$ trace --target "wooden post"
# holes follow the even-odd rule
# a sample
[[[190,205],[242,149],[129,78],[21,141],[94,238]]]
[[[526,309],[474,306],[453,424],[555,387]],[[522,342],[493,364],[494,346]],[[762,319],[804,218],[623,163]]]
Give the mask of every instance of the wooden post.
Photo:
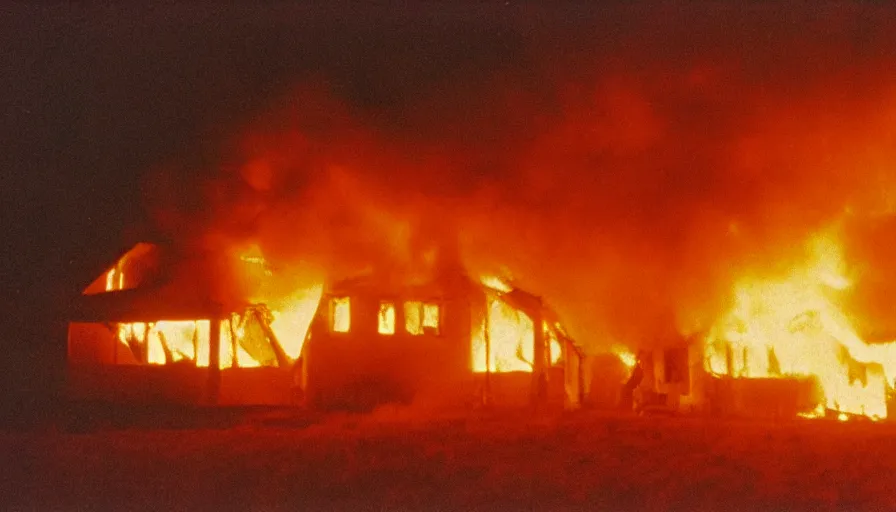
[[[266,336],[275,354],[276,359],[280,368],[288,368],[290,364],[289,359],[279,340],[265,319],[257,309],[254,313],[258,322]]]
[[[579,406],[583,408],[585,397],[585,383],[584,376],[585,358],[585,354],[577,349],[573,345],[574,353],[576,354],[578,362],[577,375],[577,383],[579,399]]]
[[[207,389],[207,401],[208,405],[216,405],[219,399],[221,379],[220,364],[220,322],[221,324],[220,315],[214,315],[210,318],[209,345],[209,359]]]
[[[158,331],[157,334],[161,344],[163,351],[165,359],[165,364],[173,363],[173,355],[167,343],[167,339],[162,331]],[[148,336],[146,343],[149,344]]]
[[[491,401],[490,379],[491,375],[491,349],[489,329],[490,325],[489,319],[490,311],[489,299],[486,295],[486,302],[485,315],[483,321],[483,333],[485,344],[485,354],[486,370],[483,397],[483,405],[489,405]]]
[[[238,351],[239,345],[235,329],[233,323],[233,315],[231,315],[228,320],[228,325],[230,334],[231,342],[231,348],[232,354],[231,367],[236,369],[239,365],[238,358]]]
[[[199,337],[199,333],[198,322],[194,322],[194,328],[192,338],[191,338],[193,350],[193,360],[194,366],[198,366],[198,359]]]
[[[533,401],[540,404],[546,396],[546,377],[547,379],[546,370],[545,357],[546,353],[545,346],[544,323],[543,316],[540,306],[532,319],[533,325],[533,370],[532,374],[533,380]]]

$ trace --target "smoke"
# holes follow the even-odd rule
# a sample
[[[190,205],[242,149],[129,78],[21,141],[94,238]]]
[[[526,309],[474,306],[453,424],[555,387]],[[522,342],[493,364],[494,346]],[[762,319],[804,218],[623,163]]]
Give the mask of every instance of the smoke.
[[[526,43],[510,62],[490,71],[478,69],[428,82],[401,100],[371,106],[321,79],[302,80],[221,146],[210,162],[199,165],[185,191],[166,189],[162,177],[154,177],[148,195],[161,229],[214,250],[255,242],[273,266],[293,270],[292,275],[343,277],[372,266],[415,263],[430,248],[456,237],[468,271],[506,274],[553,305],[573,335],[588,344],[658,343],[708,327],[726,306],[734,280],[745,273],[774,274],[798,259],[807,236],[836,222],[862,226],[868,218],[890,218],[896,207],[892,166],[896,128],[895,49],[884,26],[893,13],[840,6],[808,12],[764,8],[746,12],[717,7],[698,13],[669,4],[659,8],[603,10],[576,21],[541,11],[548,21],[533,24],[531,9],[506,24]],[[869,239],[885,240],[892,227],[845,237],[850,255],[870,261]],[[880,297],[890,259],[862,271],[860,282],[877,286],[868,296]],[[412,66],[413,52],[395,66]]]

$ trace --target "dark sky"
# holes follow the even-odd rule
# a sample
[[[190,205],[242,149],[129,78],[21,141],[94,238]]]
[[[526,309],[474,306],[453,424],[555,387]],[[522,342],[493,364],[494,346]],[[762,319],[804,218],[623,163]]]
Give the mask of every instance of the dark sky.
[[[462,6],[415,2],[392,8],[349,6],[167,4],[146,8],[3,4],[0,8],[0,116],[4,248],[4,304],[12,334],[3,343],[41,361],[59,353],[60,322],[48,331],[45,318],[58,319],[62,303],[96,275],[139,226],[151,225],[157,169],[178,169],[181,194],[197,198],[195,209],[224,214],[190,179],[228,176],[223,161],[241,167],[257,155],[227,148],[258,131],[266,152],[293,156],[285,133],[299,132],[322,147],[317,158],[339,165],[370,163],[371,171],[352,173],[368,197],[380,197],[383,182],[409,180],[411,162],[431,162],[430,174],[416,180],[469,207],[470,233],[518,250],[506,255],[498,244],[488,250],[515,265],[519,275],[543,266],[579,269],[601,266],[604,277],[581,280],[575,275],[528,276],[532,287],[562,303],[584,303],[601,315],[630,319],[609,302],[662,302],[655,317],[671,314],[669,302],[701,303],[694,289],[729,286],[728,268],[762,259],[763,248],[746,250],[724,238],[733,221],[758,246],[780,246],[779,241],[823,224],[844,208],[896,183],[885,168],[893,141],[890,113],[896,97],[896,16],[885,3],[791,4],[756,2],[746,7],[668,2],[593,8],[579,2],[550,7],[514,2],[482,2]],[[291,99],[312,89],[346,119],[336,127],[328,117],[319,132],[287,122]],[[261,194],[257,233],[280,233],[274,218],[295,218],[285,205],[303,194]],[[309,173],[289,167],[273,170],[286,191],[309,181]],[[648,278],[653,295],[643,296],[621,284]],[[245,187],[220,178],[215,187],[237,197]],[[875,167],[874,181],[852,168],[856,160]],[[427,196],[422,187],[403,189],[402,197]],[[375,171],[377,158],[394,167],[392,173]],[[297,114],[312,119],[313,108],[303,104]],[[321,140],[341,138],[350,149]]]

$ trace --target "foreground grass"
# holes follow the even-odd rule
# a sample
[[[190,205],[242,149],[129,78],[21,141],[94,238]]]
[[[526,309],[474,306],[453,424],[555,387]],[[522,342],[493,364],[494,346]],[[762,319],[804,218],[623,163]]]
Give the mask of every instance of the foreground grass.
[[[462,415],[418,415],[409,411],[389,410],[362,416],[345,415],[311,418],[297,414],[255,415],[226,428],[152,429],[141,427],[90,428],[80,434],[58,428],[0,433],[0,496],[5,510],[129,510],[133,509],[270,510],[578,510],[896,510],[896,425],[803,421],[764,423],[684,418],[642,418],[589,412],[533,414],[521,411],[496,411]]]

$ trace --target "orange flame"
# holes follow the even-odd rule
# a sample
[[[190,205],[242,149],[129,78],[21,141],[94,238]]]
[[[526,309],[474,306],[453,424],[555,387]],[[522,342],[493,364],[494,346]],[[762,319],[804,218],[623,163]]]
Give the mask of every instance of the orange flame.
[[[845,266],[838,241],[831,234],[823,233],[809,240],[811,258],[807,264],[794,269],[783,280],[742,279],[735,288],[733,309],[715,324],[705,340],[705,368],[712,373],[747,378],[786,376],[817,377],[824,395],[824,408],[845,413],[881,418],[886,418],[887,383],[896,369],[896,344],[870,345],[857,335],[849,319],[837,304],[838,293],[850,287],[850,281],[843,275]]]
[[[178,363],[187,361],[199,367],[207,367],[209,363],[210,341],[210,319],[197,319],[196,320],[119,323],[116,330],[116,336],[121,343],[127,346],[136,345],[145,351],[146,363],[159,365]],[[316,312],[322,293],[323,286],[319,284],[298,291],[276,303],[277,309],[273,310],[270,327],[287,356],[294,361],[299,357],[311,322]],[[220,321],[220,367],[257,367],[264,364],[249,353],[243,345],[252,334],[247,332],[244,323],[232,318]],[[105,276],[105,291],[121,290],[125,287],[125,277],[122,268],[123,257]],[[240,261],[265,268],[265,276],[272,275],[257,247],[253,247],[250,251],[240,256]]]

